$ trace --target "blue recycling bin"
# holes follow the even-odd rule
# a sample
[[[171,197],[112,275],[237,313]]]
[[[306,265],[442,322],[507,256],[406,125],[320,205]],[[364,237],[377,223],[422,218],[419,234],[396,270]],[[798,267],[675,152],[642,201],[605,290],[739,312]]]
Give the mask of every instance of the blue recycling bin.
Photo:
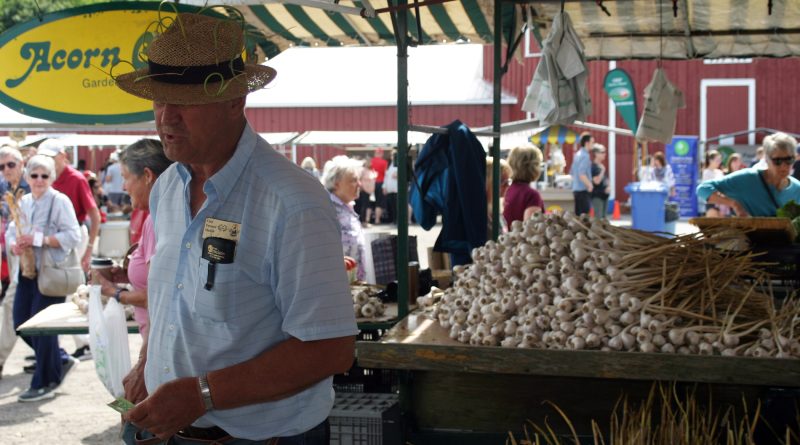
[[[666,232],[665,215],[665,205],[668,195],[668,191],[665,185],[660,182],[634,182],[627,185],[624,190],[631,195],[632,228],[644,231],[657,232]]]

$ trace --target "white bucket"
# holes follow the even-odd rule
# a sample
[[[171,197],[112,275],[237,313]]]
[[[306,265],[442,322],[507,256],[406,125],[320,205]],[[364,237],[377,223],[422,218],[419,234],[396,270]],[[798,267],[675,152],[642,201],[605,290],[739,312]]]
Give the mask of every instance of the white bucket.
[[[113,258],[122,258],[128,250],[130,237],[129,232],[130,221],[109,221],[100,225],[99,241],[98,252],[99,256]]]

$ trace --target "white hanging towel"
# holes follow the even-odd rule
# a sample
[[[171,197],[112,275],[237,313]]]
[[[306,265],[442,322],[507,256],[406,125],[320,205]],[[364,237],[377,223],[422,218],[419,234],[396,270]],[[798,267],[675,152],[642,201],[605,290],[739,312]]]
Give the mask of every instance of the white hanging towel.
[[[657,68],[650,83],[644,90],[645,100],[645,107],[637,129],[636,139],[641,141],[648,140],[653,140],[668,144],[672,141],[676,123],[677,109],[686,107],[683,93],[669,81],[661,68]]]
[[[588,70],[584,53],[584,48],[573,27],[569,15],[564,11],[554,17],[552,29],[543,43],[542,55],[522,106],[522,110],[533,113],[535,119],[539,121],[542,127],[556,124],[570,124],[576,120],[585,120],[591,113],[591,101],[587,86]]]

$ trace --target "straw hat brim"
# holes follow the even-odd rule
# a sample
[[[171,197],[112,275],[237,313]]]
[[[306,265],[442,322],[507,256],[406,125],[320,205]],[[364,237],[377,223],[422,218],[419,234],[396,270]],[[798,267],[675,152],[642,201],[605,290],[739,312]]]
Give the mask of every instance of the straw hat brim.
[[[149,77],[149,69],[145,68],[117,76],[115,80],[119,88],[138,97],[161,103],[181,105],[194,105],[216,103],[243,97],[252,92],[264,87],[276,77],[276,71],[272,68],[262,65],[249,64],[245,66],[245,71],[239,75],[223,82],[209,82],[205,84],[182,84],[159,81],[154,77]]]

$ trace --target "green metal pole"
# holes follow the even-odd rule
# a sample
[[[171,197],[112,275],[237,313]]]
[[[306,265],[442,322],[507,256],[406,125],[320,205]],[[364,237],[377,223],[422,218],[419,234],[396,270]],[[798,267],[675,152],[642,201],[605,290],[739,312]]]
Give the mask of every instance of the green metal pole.
[[[491,150],[491,155],[493,159],[493,194],[491,199],[493,204],[492,211],[492,239],[497,240],[499,235],[500,227],[500,137],[501,119],[502,63],[502,0],[495,0],[494,9],[494,57],[493,96],[493,131],[497,134],[493,138]]]
[[[407,24],[408,14],[402,12],[397,15],[397,33],[396,37],[397,47],[397,127],[398,181],[397,214],[398,235],[397,240],[397,269],[396,273],[398,284],[398,316],[401,320],[408,314],[409,308],[408,233],[408,183],[407,166],[409,161],[408,152],[408,83],[407,78],[408,64],[407,41]],[[397,4],[403,12],[402,6],[407,5],[407,0],[398,0]]]

